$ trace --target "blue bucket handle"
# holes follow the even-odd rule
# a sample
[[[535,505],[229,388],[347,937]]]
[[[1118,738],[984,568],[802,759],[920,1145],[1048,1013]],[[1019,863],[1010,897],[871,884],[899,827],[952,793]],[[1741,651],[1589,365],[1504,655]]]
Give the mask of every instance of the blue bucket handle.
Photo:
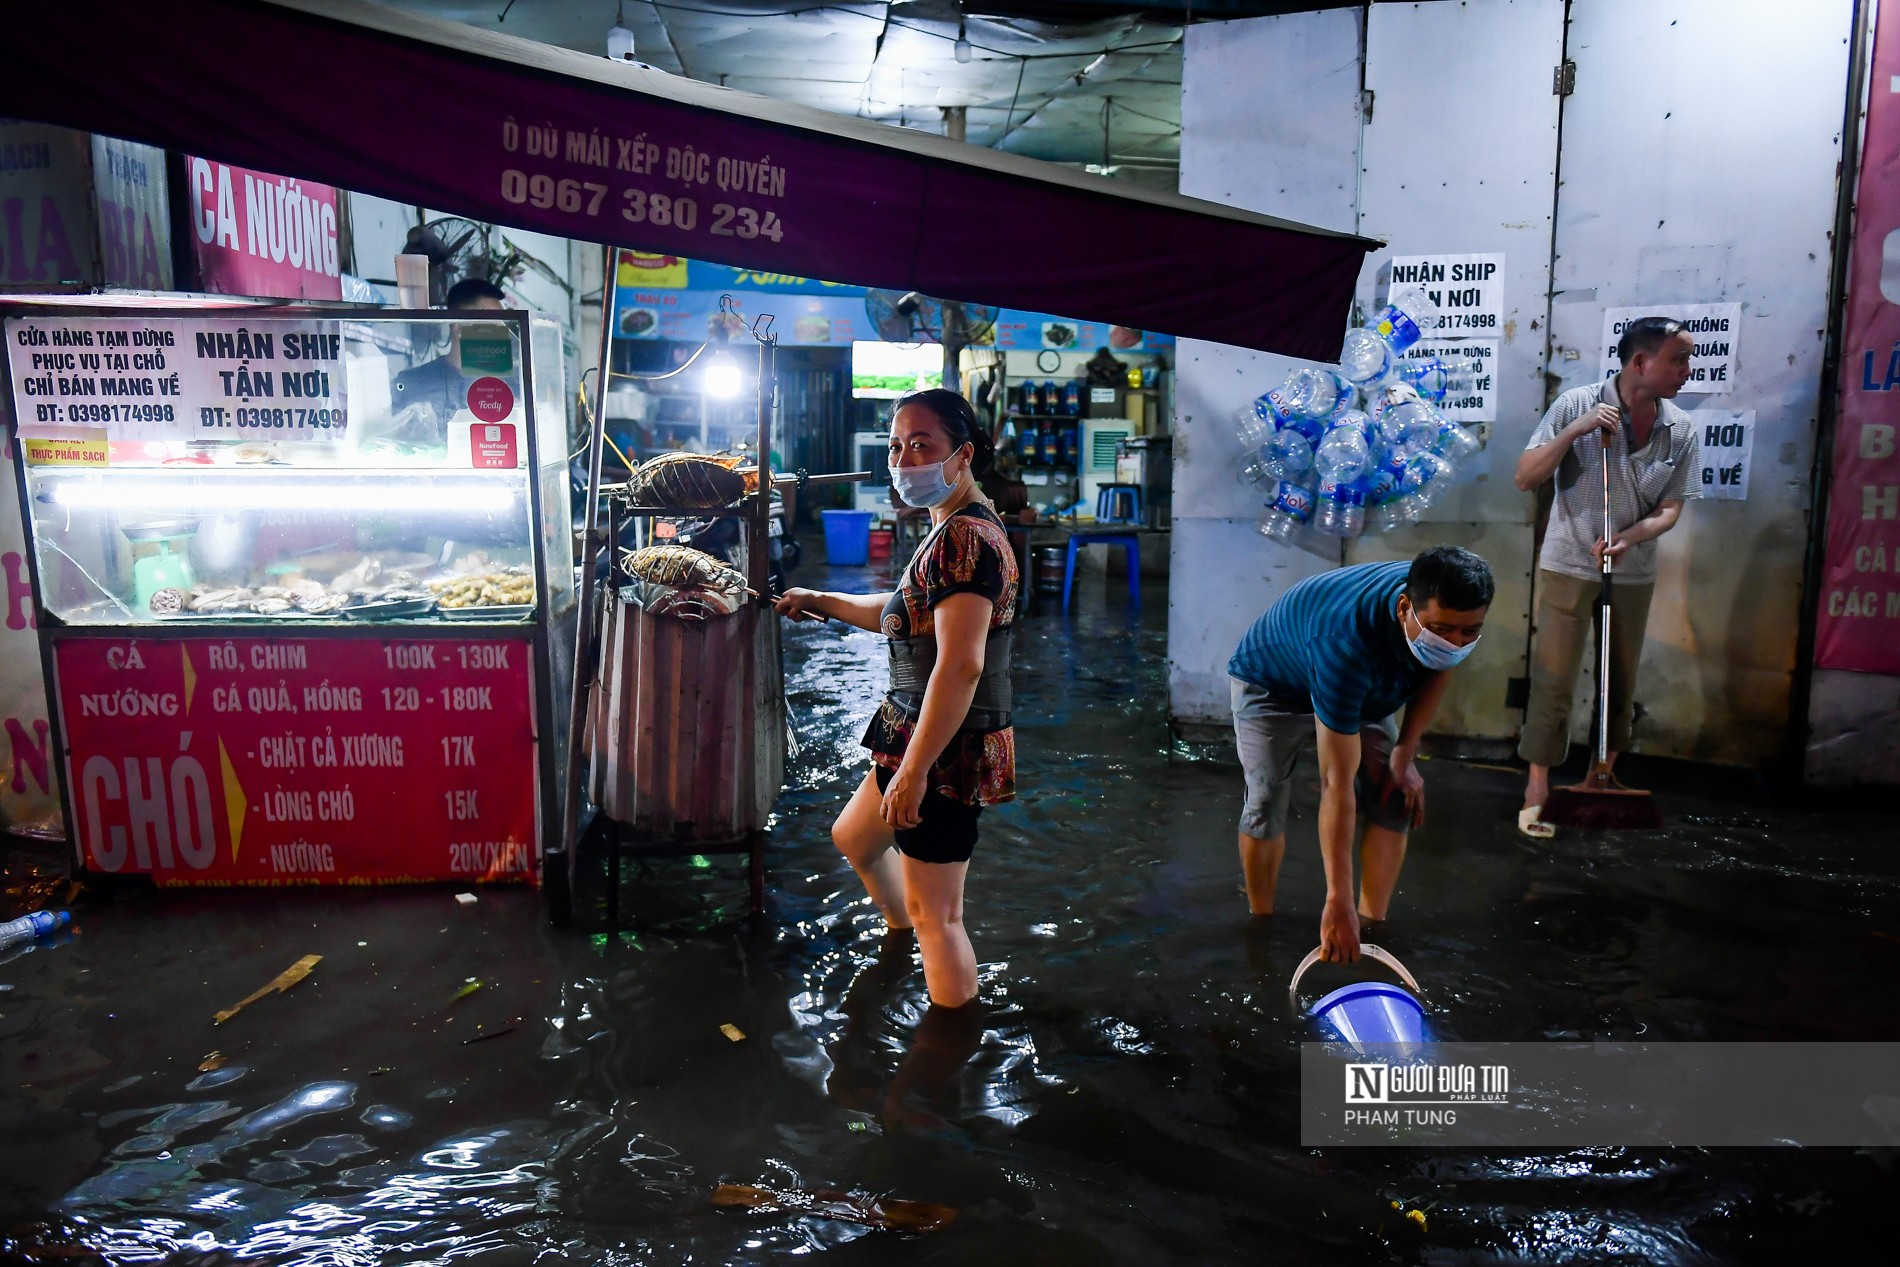
[[[1423,999],[1423,992],[1416,979],[1402,963],[1388,951],[1369,943],[1361,943],[1360,949],[1362,956],[1384,965],[1395,973],[1414,995]],[[1315,947],[1299,964],[1289,985],[1289,1012],[1297,1017],[1303,1014],[1298,1002],[1298,988],[1301,980],[1307,971],[1321,960],[1323,947]]]

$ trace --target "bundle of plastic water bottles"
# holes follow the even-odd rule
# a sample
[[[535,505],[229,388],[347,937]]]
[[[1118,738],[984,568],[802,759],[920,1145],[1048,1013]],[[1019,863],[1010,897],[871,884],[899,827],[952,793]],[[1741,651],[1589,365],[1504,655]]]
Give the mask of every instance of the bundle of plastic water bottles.
[[[1434,408],[1451,392],[1469,390],[1479,370],[1476,362],[1460,358],[1405,358],[1405,352],[1439,324],[1439,312],[1422,288],[1397,290],[1372,323],[1347,333],[1338,369],[1304,367],[1236,413],[1236,426],[1245,451],[1240,474],[1268,492],[1267,510],[1258,530],[1271,540],[1287,544],[1306,528],[1337,537],[1355,537],[1367,530],[1389,531],[1417,521],[1457,475],[1457,465],[1480,448],[1479,439]]]

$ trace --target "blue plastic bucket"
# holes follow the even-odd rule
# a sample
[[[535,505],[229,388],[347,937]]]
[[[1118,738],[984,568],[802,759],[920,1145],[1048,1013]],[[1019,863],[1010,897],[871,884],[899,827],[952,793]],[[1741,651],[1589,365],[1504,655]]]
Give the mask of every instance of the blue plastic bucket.
[[[868,562],[871,525],[876,517],[873,511],[826,509],[822,513],[827,559],[833,566],[862,566]]]
[[[1402,987],[1380,982],[1366,982],[1344,986],[1323,997],[1308,1010],[1308,1016],[1328,1038],[1336,1038],[1360,1050],[1368,1044],[1418,1045],[1429,1041],[1423,1006],[1416,997]]]

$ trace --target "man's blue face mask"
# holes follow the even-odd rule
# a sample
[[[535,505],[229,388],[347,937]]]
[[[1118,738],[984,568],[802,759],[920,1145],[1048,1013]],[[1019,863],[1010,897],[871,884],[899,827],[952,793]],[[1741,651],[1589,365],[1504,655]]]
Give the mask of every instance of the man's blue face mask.
[[[1481,640],[1481,635],[1465,646],[1459,646],[1426,628],[1408,602],[1407,618],[1419,628],[1416,637],[1408,636],[1408,644],[1414,657],[1424,666],[1433,670],[1447,670],[1455,667],[1465,659]]]

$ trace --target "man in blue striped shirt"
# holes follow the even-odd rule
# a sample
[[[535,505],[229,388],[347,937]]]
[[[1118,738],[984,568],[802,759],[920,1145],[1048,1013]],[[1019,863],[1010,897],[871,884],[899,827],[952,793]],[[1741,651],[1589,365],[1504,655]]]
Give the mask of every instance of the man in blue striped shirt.
[[[1246,800],[1239,831],[1239,848],[1250,909],[1256,917],[1271,915],[1284,843],[1292,770],[1301,753],[1316,746],[1321,773],[1320,839],[1328,890],[1320,928],[1323,958],[1339,963],[1359,958],[1359,920],[1383,921],[1400,872],[1409,828],[1424,821],[1424,787],[1415,763],[1418,745],[1443,695],[1448,671],[1468,655],[1479,639],[1495,586],[1486,561],[1461,547],[1439,545],[1411,561],[1347,566],[1297,583],[1252,625],[1229,663],[1237,745],[1246,780]],[[1357,907],[1353,900],[1352,835],[1359,814],[1368,819],[1359,855],[1362,874]],[[1392,719],[1399,708],[1406,709],[1402,728]]]

